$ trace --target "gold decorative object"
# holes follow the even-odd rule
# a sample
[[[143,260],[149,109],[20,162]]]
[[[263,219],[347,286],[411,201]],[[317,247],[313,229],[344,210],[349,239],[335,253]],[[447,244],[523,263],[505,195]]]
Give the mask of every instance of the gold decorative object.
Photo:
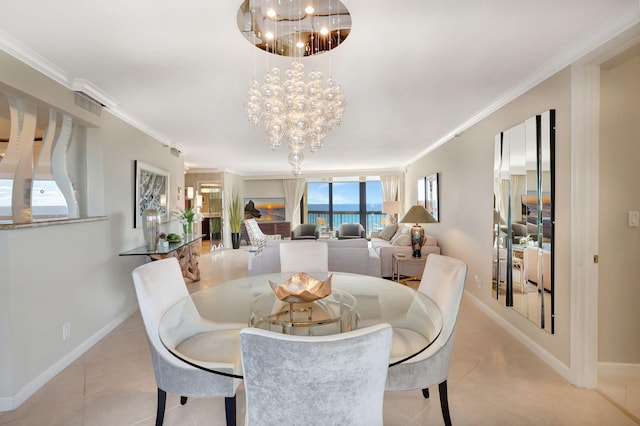
[[[303,272],[298,272],[282,284],[273,283],[270,279],[269,283],[277,298],[288,303],[306,303],[321,299],[331,294],[331,286],[332,274],[324,281],[317,280],[308,274]]]

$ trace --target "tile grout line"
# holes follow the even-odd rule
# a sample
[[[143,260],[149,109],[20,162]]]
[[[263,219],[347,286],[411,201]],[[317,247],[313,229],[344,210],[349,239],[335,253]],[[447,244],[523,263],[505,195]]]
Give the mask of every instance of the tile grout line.
[[[637,424],[640,425],[640,418],[637,417],[627,409],[620,404],[601,390],[596,387],[595,392],[602,397],[611,404],[627,416]]]

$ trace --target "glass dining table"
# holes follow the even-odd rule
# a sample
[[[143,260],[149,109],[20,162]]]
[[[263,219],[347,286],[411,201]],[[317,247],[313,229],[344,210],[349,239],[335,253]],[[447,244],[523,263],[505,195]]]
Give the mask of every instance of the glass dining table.
[[[324,280],[331,274],[332,293],[324,298],[310,303],[290,304],[278,300],[268,282],[284,283],[292,274],[277,273],[253,276],[232,280],[195,292],[169,308],[162,316],[159,326],[159,336],[163,344],[174,356],[195,367],[215,373],[236,378],[242,378],[239,331],[246,327],[258,327],[282,333],[313,336],[340,333],[382,323],[389,323],[393,329],[392,347],[389,362],[390,368],[411,358],[423,351],[435,341],[442,329],[442,315],[436,304],[424,294],[395,282],[371,276],[338,272],[326,274],[311,274],[315,279]]]

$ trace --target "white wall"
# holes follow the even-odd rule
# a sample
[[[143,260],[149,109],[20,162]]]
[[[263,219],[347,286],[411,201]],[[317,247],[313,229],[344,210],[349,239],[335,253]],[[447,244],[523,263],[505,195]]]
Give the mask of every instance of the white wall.
[[[640,228],[627,227],[627,211],[640,211],[640,192],[636,186],[640,180],[640,44],[618,57],[602,65],[601,73],[600,168],[599,249],[598,280],[599,284],[598,303],[598,358],[601,363],[635,364],[640,367],[640,316],[637,312],[640,299],[640,261]]]
[[[268,180],[245,180],[245,198],[284,198],[284,192],[283,181],[280,179],[272,179]]]
[[[74,105],[72,92],[0,51],[0,87],[21,90],[23,95],[48,104],[75,117],[75,121],[87,125],[85,166],[89,203],[88,213],[107,216],[104,220],[37,227],[0,230],[0,359],[0,410],[12,409],[21,403],[46,382],[137,309],[137,304],[130,272],[147,260],[143,257],[118,257],[119,253],[144,244],[142,230],[133,228],[134,181],[134,161],[139,160],[170,172],[170,209],[174,209],[177,202],[177,186],[184,186],[183,159],[174,157],[167,148],[104,110],[99,118]],[[62,342],[62,325],[71,322],[71,339]],[[163,225],[163,231],[179,231],[177,221]]]
[[[405,184],[405,208],[416,202],[416,179],[436,172],[440,173],[439,180],[440,223],[426,225],[426,232],[438,238],[443,254],[459,258],[469,265],[465,289],[494,312],[515,327],[565,365],[570,365],[570,267],[570,163],[571,83],[569,70],[563,70],[470,128],[457,137],[409,165],[407,169]],[[556,258],[555,280],[556,310],[556,332],[552,335],[544,331],[511,308],[507,308],[492,298],[491,278],[492,258],[493,185],[493,155],[495,135],[522,122],[526,119],[549,109],[556,109],[557,120],[556,137],[556,220],[555,248]],[[480,279],[480,288],[475,283],[475,275]]]

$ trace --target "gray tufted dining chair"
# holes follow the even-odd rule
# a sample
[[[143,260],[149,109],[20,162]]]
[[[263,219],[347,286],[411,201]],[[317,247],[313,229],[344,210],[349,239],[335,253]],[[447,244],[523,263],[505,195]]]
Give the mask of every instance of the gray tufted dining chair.
[[[151,262],[137,267],[132,273],[135,288],[141,313],[148,339],[157,387],[157,403],[156,426],[163,424],[167,392],[181,395],[181,405],[187,404],[187,397],[204,397],[225,396],[226,425],[235,425],[236,418],[235,395],[241,380],[219,375],[196,368],[180,360],[168,351],[159,338],[159,324],[163,314],[173,305],[189,295],[177,258],[172,257]],[[197,333],[198,328],[207,329],[204,325],[195,323],[178,325],[190,334]]]
[[[454,340],[456,323],[467,271],[467,267],[462,261],[446,256],[431,253],[427,258],[423,275],[418,290],[433,300],[440,309],[443,319],[441,332],[437,339],[424,351],[415,357],[402,363],[389,368],[386,387],[387,391],[421,389],[425,398],[429,397],[429,387],[437,384],[439,388],[440,402],[444,421],[446,425],[451,425],[451,419],[448,405],[447,382]]]
[[[300,336],[283,334],[255,328],[244,328],[240,333],[246,402],[246,425],[270,426],[295,425],[331,425],[374,426],[383,424],[383,410],[384,384],[387,372],[391,347],[392,331],[390,324],[378,324],[373,326],[349,332],[324,336]]]

